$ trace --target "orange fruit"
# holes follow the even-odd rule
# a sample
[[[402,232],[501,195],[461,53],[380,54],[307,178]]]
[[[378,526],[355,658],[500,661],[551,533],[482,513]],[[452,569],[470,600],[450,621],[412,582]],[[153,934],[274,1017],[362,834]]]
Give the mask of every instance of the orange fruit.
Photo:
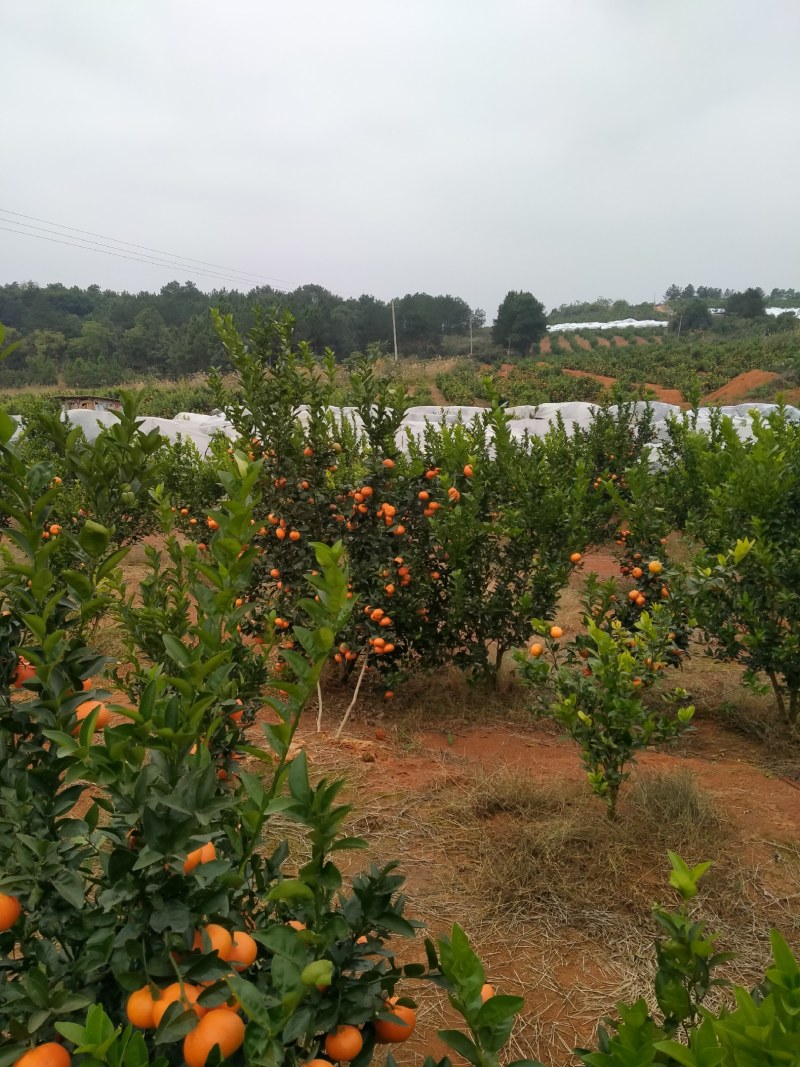
[[[628,596],[629,600],[636,601],[640,594],[637,589],[633,589],[629,591]]]
[[[141,1029],[152,1029],[156,1027],[154,1015],[154,1008],[156,1003],[149,985],[146,985],[130,994],[126,1006],[127,1018],[132,1025]]]
[[[398,1017],[398,1022],[378,1019],[373,1023],[377,1042],[381,1044],[402,1042],[406,1040],[413,1034],[416,1023],[416,1011],[412,1008],[397,1004],[397,997],[388,999],[385,1010]]]
[[[304,448],[303,455],[307,458],[313,457],[314,451],[311,446],[306,446],[308,447]]]
[[[216,1008],[211,1010],[200,1020],[195,1028],[186,1035],[183,1045],[183,1054],[187,1067],[205,1067],[206,1062],[214,1047],[219,1046],[222,1061],[230,1058],[243,1044],[245,1033],[245,1025],[242,1019],[233,1011],[223,1008]]]
[[[276,536],[279,540],[285,539],[286,535],[286,530],[282,527],[278,527],[275,532]]]
[[[243,971],[252,965],[256,959],[258,951],[257,942],[247,933],[243,931],[234,931],[232,935],[232,946],[230,954],[227,959],[237,971]]]
[[[49,527],[49,531],[51,535],[56,536],[61,533],[62,527],[58,524],[53,524]]]
[[[570,556],[570,563],[577,564],[582,558],[581,553],[577,552],[573,552]]]
[[[67,1050],[60,1044],[56,1042],[46,1042],[28,1051],[15,1061],[14,1067],[70,1067],[71,1057]]]
[[[305,930],[307,925],[295,919],[287,921],[286,925],[297,931]]]
[[[363,1046],[363,1038],[357,1027],[347,1024],[338,1026],[326,1036],[324,1046],[326,1054],[334,1060],[349,1062],[357,1057]],[[189,1067],[194,1067],[190,1063]]]
[[[465,477],[470,478],[473,476],[473,470],[472,465],[468,464],[463,467],[463,473]]]
[[[0,932],[8,931],[17,921],[21,914],[21,907],[18,899],[16,896],[0,893]]]
[[[211,923],[205,926],[202,932],[198,929],[195,933],[192,948],[204,952],[217,953],[222,960],[228,960],[232,949],[232,941],[231,934],[221,925]],[[203,932],[210,943],[210,949],[205,949]]]
[[[294,542],[299,541],[301,537],[300,532],[296,530],[291,530],[289,534],[289,539]]]
[[[211,517],[207,517],[207,525],[209,529],[213,532],[219,529],[219,523]]]
[[[560,639],[563,635],[563,631],[561,627],[557,626],[553,626],[550,630],[550,637],[555,640]]]
[[[418,499],[424,502],[430,500],[430,494],[426,491],[423,490],[418,493]]]
[[[481,990],[481,999],[483,1003],[495,996],[495,990],[493,986],[489,983],[485,983]]]
[[[389,470],[393,469],[395,465],[394,461],[389,458],[383,459],[383,467]]]
[[[643,572],[641,568],[637,566],[632,569],[631,573],[633,578],[638,579],[642,578]]]
[[[186,516],[189,514],[189,510],[185,507],[180,509],[180,513],[182,516]]]
[[[537,658],[542,655],[543,651],[543,647],[540,643],[536,643],[531,646],[529,650],[532,657]]]
[[[205,1013],[205,1009],[195,1003],[202,990],[194,985],[184,982],[182,990],[180,983],[175,982],[165,988],[158,999],[153,1002],[152,1015],[154,1026],[158,1027],[169,1006],[174,1003],[180,1002],[184,1011],[193,1008],[198,1017],[202,1017]]]
[[[217,858],[216,850],[213,842],[209,842],[204,845],[189,852],[183,866],[184,875],[192,872],[199,864],[209,862]]]
[[[663,570],[663,566],[660,561],[655,560],[648,562],[648,569],[651,574],[656,575],[660,574]]]
[[[36,676],[36,670],[28,661],[21,657],[18,660],[13,682],[14,687],[21,687],[24,683],[32,678]]]
[[[107,725],[110,719],[110,714],[105,705],[98,701],[89,700],[82,703],[76,708],[76,713],[79,724],[91,714],[97,708],[97,715],[95,723],[95,729],[99,731]],[[75,733],[79,732],[76,728]]]
[[[319,1058],[314,1059],[306,1062],[302,1067],[331,1067],[330,1061]]]

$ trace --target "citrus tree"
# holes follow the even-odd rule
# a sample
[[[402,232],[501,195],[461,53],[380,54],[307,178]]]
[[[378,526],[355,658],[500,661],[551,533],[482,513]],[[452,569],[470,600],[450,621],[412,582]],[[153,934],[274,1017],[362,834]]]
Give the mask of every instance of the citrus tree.
[[[578,745],[592,792],[606,803],[609,818],[616,818],[619,792],[638,751],[676,736],[690,724],[694,711],[683,689],[666,690],[662,683],[670,654],[675,650],[669,614],[658,607],[642,613],[632,630],[625,629],[610,604],[599,620],[590,613],[586,618],[585,632],[578,634],[572,643],[562,644],[563,629],[540,620],[534,621],[535,638],[526,655],[518,654],[522,679],[534,688],[538,710],[562,724]],[[644,698],[649,689],[659,696],[661,707],[654,706]],[[597,605],[590,586],[590,601]]]
[[[690,439],[694,463],[706,492],[690,511],[687,525],[702,546],[691,588],[697,620],[708,637],[712,655],[744,665],[745,681],[756,686],[766,677],[781,718],[794,729],[800,722],[800,609],[796,592],[800,574],[800,535],[795,517],[800,503],[800,425],[791,421],[783,410],[765,417],[754,414],[751,440],[740,436],[730,420],[724,420],[721,429],[722,447],[718,448],[696,436]]]
[[[492,1067],[522,1002],[473,986],[481,971],[459,931],[441,945],[441,965],[431,944],[428,964],[397,965],[391,939],[413,935],[419,924],[407,919],[395,863],[357,875],[346,888],[333,856],[365,844],[343,831],[349,808],[338,801],[343,781],[311,780],[306,757],[291,750],[300,715],[351,609],[341,547],[314,546],[316,569],[307,576],[313,595],[299,601],[290,682],[273,676],[267,651],[244,638],[237,627],[253,558],[260,465],[238,452],[221,472],[225,495],[205,552],[166,533],[166,564],[152,551],[144,598],[126,597],[111,532],[96,522],[63,534],[83,570],[49,570],[53,547],[39,532],[55,497],[51,469],[26,468],[9,445],[10,419],[0,421],[3,460],[2,499],[12,519],[13,555],[6,550],[1,575],[3,638],[0,738],[3,844],[0,873],[0,1062],[37,1067],[71,1063],[204,1065],[210,1057],[262,1064],[311,1062],[318,1055],[366,1064],[380,1042],[404,1042],[414,1030],[415,1010],[399,981],[432,977],[448,988],[471,1028],[471,1035],[443,1035],[454,1045],[469,1040],[473,1059]],[[84,687],[106,662],[85,641],[87,615],[109,610],[115,592],[117,621],[125,630],[134,662],[119,675],[131,703],[110,704]],[[270,710],[260,744],[242,730],[245,712],[258,700]],[[307,850],[293,858],[281,829],[289,820],[306,836]],[[165,525],[173,512],[165,501],[158,510]]]

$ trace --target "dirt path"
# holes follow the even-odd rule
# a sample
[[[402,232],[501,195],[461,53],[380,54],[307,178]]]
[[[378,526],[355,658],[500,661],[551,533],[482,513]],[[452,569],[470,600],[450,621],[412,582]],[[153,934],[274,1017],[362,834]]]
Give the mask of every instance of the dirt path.
[[[651,383],[645,383],[644,388],[654,394],[658,401],[679,406],[684,404],[684,397],[678,389],[670,389]],[[569,369],[564,368],[563,373],[570,376],[590,378],[600,383],[606,388],[611,389],[617,384],[617,378],[591,373],[586,371]]]

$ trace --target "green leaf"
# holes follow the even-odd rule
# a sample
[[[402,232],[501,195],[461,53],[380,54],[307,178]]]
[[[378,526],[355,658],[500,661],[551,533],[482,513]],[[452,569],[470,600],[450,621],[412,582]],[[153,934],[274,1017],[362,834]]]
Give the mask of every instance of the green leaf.
[[[475,1067],[478,1067],[480,1060],[480,1054],[475,1044],[467,1035],[460,1031],[456,1030],[439,1030],[436,1035],[446,1044]]]
[[[0,443],[4,444],[9,441],[17,429],[17,424],[15,420],[3,410],[0,410]],[[7,348],[3,353],[3,357],[9,354]]]
[[[88,518],[78,536],[80,547],[93,559],[97,559],[106,552],[110,541],[110,531],[104,526]]]

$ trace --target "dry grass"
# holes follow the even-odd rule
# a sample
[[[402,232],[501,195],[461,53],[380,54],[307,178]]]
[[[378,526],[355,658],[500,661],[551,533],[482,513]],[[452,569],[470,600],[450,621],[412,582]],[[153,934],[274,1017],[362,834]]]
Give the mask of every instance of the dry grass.
[[[664,886],[667,848],[681,853],[689,863],[722,854],[734,831],[707,795],[699,789],[689,771],[679,770],[640,778],[624,795],[619,821],[610,822],[600,804],[590,799],[585,787],[566,783],[541,785],[503,772],[475,783],[465,806],[475,819],[484,821],[479,878],[482,894],[506,915],[510,911],[524,919],[557,918],[565,925],[596,931],[599,922],[640,921],[649,914],[653,899]],[[734,888],[733,884],[723,885],[719,874],[715,879],[715,897]],[[736,880],[733,870],[723,880]]]
[[[725,973],[748,986],[762,977],[768,954],[768,929],[775,924],[795,943],[800,935],[800,844],[774,841],[755,851],[683,767],[666,773],[641,772],[625,787],[619,824],[612,824],[584,785],[556,780],[540,783],[507,771],[487,773],[467,758],[454,753],[395,752],[395,766],[420,769],[424,761],[427,780],[406,784],[381,773],[381,764],[362,763],[353,742],[334,744],[322,734],[307,738],[312,770],[317,774],[347,773],[347,797],[356,805],[347,829],[371,840],[368,854],[340,854],[348,876],[369,864],[400,856],[407,876],[408,914],[424,919],[434,936],[461,922],[484,962],[488,978],[503,992],[525,996],[526,1006],[513,1035],[508,1057],[539,1059],[554,1066],[574,1063],[572,1048],[591,1042],[598,1021],[620,1000],[652,999],[655,925],[650,917],[653,902],[676,903],[667,882],[666,848],[673,848],[690,861],[709,857],[715,861],[695,908],[722,936],[722,947],[742,953]],[[419,1036],[405,1050],[410,1062],[420,1063],[425,1052],[443,1053],[435,1043],[434,1029],[457,1023],[440,992],[420,982],[410,991],[420,1004]],[[399,960],[420,959],[419,942],[397,943]]]

